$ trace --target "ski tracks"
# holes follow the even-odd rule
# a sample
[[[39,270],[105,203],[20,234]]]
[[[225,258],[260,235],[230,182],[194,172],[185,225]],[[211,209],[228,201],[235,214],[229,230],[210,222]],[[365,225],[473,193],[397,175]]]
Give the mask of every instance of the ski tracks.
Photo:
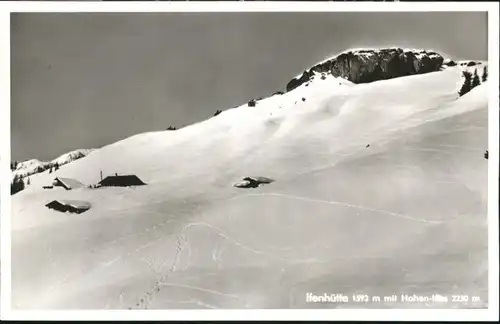
[[[245,250],[277,260],[287,262],[301,263],[320,262],[320,261],[311,259],[301,260],[293,260],[276,255],[271,254],[247,245],[233,238],[220,229],[212,225],[205,222],[193,222],[184,226],[176,241],[177,246],[173,261],[167,273],[158,279],[151,290],[145,293],[144,295],[136,305],[137,308],[148,309],[155,294],[159,292],[162,287],[182,287],[188,289],[210,292],[223,296],[227,296],[238,297],[233,295],[230,295],[199,287],[175,284],[166,282],[177,269],[180,256],[185,246],[188,246],[185,232],[191,228],[200,226],[211,229],[221,237],[235,245]],[[354,209],[363,210],[388,216],[404,219],[415,222],[430,224],[441,224],[445,221],[428,220],[415,217],[382,209],[377,209],[365,206],[336,201],[323,200],[306,197],[285,194],[283,193],[269,193],[247,194],[227,199],[228,200],[238,199],[249,196],[272,196],[323,204],[336,205]],[[218,258],[218,254],[211,254],[215,262]]]
[[[265,192],[267,193],[252,193],[238,196],[231,199],[240,199],[244,197],[251,196],[273,196],[286,198],[296,200],[333,205],[337,205],[349,208],[358,209],[399,218],[407,219],[407,220],[424,223],[435,224],[440,224],[445,222],[443,221],[431,220],[427,220],[419,218],[414,217],[407,215],[386,210],[382,209],[377,209],[360,205],[347,203],[338,201],[323,200],[312,198],[279,193]]]

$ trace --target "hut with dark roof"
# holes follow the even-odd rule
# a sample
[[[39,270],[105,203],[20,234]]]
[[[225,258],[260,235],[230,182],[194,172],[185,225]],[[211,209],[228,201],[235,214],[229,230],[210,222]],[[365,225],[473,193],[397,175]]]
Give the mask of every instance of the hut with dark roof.
[[[137,186],[146,185],[142,180],[135,175],[115,175],[113,176],[109,176],[99,182],[99,186],[101,187],[105,187],[116,186],[120,187]]]

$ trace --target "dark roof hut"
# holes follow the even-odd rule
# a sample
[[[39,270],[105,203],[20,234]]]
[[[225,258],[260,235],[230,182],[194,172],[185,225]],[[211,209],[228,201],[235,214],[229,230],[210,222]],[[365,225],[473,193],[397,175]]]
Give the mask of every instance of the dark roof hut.
[[[116,186],[121,187],[135,186],[146,185],[142,180],[135,175],[117,175],[113,176],[109,176],[98,183],[102,187]]]

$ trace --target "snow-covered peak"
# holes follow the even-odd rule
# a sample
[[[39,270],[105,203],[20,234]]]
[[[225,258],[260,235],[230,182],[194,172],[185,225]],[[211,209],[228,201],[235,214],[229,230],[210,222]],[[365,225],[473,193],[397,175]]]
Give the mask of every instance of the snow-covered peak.
[[[73,161],[81,158],[86,156],[96,149],[79,149],[64,154],[55,159],[51,161],[51,163],[61,165],[66,164]]]
[[[43,165],[43,162],[40,161],[36,159],[32,159],[18,163],[16,170],[22,170],[29,169]]]
[[[86,156],[96,149],[78,149],[73,151],[63,154],[57,158],[51,161],[44,162],[37,159],[32,159],[18,163],[16,169],[12,173],[12,178],[16,177],[26,177],[34,174],[43,172],[48,169],[56,165],[61,166],[82,158]]]

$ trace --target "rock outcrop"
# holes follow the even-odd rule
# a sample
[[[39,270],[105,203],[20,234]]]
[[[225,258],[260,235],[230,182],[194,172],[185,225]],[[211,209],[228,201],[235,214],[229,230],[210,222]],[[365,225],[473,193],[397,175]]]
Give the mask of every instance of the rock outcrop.
[[[342,77],[354,83],[365,83],[410,75],[426,73],[437,71],[441,68],[444,58],[436,52],[423,50],[404,50],[400,48],[389,48],[391,49],[369,50],[360,50],[345,52],[331,59],[322,62],[303,72],[301,76],[293,79],[287,85],[287,91],[291,91],[302,84],[310,80],[315,73],[329,73],[336,77]]]

